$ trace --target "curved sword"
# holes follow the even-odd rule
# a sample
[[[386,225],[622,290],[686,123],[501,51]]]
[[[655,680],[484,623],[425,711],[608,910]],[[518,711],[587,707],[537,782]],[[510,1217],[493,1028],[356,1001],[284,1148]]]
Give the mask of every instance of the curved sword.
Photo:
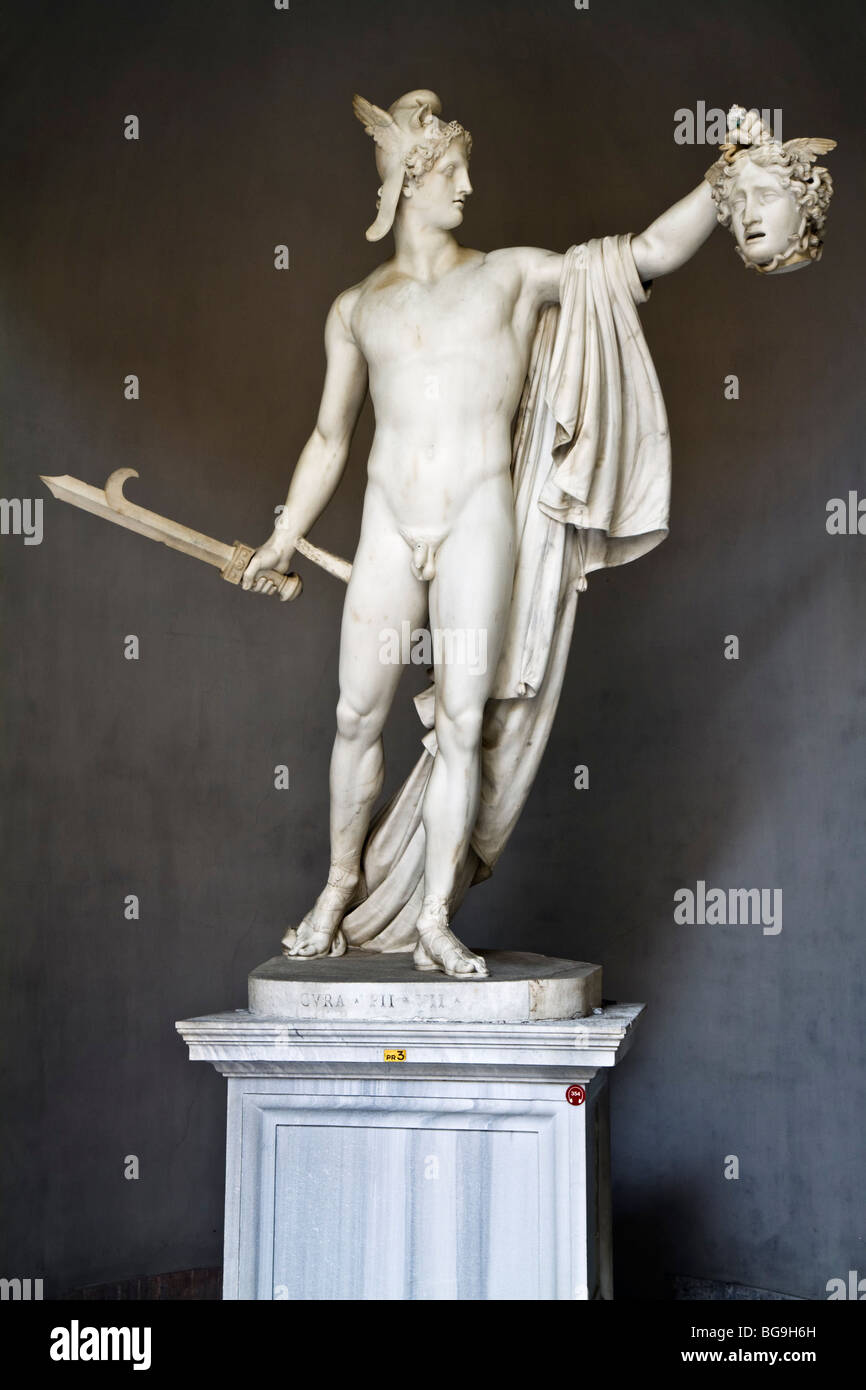
[[[238,585],[256,549],[238,541],[230,545],[195,531],[136,504],[124,496],[123,487],[128,478],[140,476],[136,469],[120,468],[111,473],[103,491],[69,475],[40,476],[53,495],[59,499],[219,568],[223,579]],[[348,582],[352,566],[346,561],[312,544],[300,537],[295,546],[299,553],[344,582]],[[296,573],[283,574],[266,569],[261,575],[273,583],[281,600],[292,600],[302,592],[302,581]]]

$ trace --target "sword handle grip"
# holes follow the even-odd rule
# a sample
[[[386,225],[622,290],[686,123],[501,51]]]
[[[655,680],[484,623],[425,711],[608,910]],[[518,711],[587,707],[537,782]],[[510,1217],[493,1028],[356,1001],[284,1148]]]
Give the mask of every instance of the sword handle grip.
[[[259,577],[263,577],[273,582],[277,589],[277,595],[281,601],[290,601],[299,596],[302,591],[303,585],[300,576],[293,572],[284,575],[272,570],[264,570]]]
[[[240,584],[246,568],[255,553],[255,548],[235,540],[231,557],[221,571],[222,578],[235,585]],[[260,572],[259,578],[266,578],[274,584],[281,601],[290,601],[301,594],[303,586],[300,577],[294,572],[285,574],[269,569]]]

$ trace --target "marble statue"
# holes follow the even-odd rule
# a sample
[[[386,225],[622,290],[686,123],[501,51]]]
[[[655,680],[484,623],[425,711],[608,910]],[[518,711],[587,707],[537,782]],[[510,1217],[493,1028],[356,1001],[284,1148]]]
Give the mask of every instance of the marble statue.
[[[745,148],[732,139],[724,148],[724,155],[709,176],[721,225],[732,229],[738,252],[747,267],[763,273],[781,273],[807,265],[821,258],[825,220],[834,187],[828,170],[815,163],[817,157],[835,148],[835,140],[816,138],[798,138],[782,143],[771,138],[763,126],[752,130],[752,142]],[[741,108],[732,108],[727,121],[737,130],[736,122],[748,114]]]
[[[451,919],[469,886],[489,876],[528,795],[558,702],[577,600],[591,571],[643,555],[667,535],[671,456],[664,402],[635,308],[649,296],[651,282],[685,264],[719,222],[731,227],[745,263],[769,271],[792,254],[814,258],[831,185],[811,160],[833,142],[770,143],[758,116],[733,108],[729,148],[700,184],[639,234],[593,240],[561,254],[528,246],[480,252],[455,239],[471,192],[469,131],[444,119],[434,92],[416,89],[384,110],[357,96],[354,111],[373,140],[380,182],[377,216],[365,235],[377,242],[393,231],[395,253],[362,281],[336,296],[325,326],[327,369],[317,422],[296,467],[278,525],[245,568],[243,586],[268,594],[336,490],[367,389],[376,413],[360,536],[343,609],[336,736],[331,763],[330,868],[324,888],[302,921],[285,932],[282,951],[292,957],[340,956],[350,945],[376,951],[412,951],[416,969],[476,980],[488,974],[483,958],[467,949],[450,928]],[[433,643],[434,684],[414,702],[427,731],[419,761],[394,798],[370,823],[383,781],[382,732],[403,667],[382,657],[385,636],[428,621],[432,634],[484,634],[484,662],[479,642]]]

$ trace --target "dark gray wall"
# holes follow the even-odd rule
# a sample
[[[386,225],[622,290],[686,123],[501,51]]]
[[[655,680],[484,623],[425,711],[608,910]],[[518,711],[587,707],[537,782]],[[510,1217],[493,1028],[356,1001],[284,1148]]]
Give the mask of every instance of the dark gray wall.
[[[862,930],[864,538],[826,535],[826,499],[865,486],[862,438],[862,9],[852,3],[663,3],[457,0],[297,0],[282,14],[264,0],[14,5],[3,56],[3,496],[39,496],[36,474],[69,472],[100,485],[115,466],[137,466],[136,500],[220,537],[261,541],[314,419],[322,375],[322,325],[330,300],[382,256],[363,239],[376,200],[372,148],[350,112],[354,89],[385,105],[410,86],[432,85],[475,136],[474,195],[463,232],[470,245],[568,244],[642,226],[696,184],[715,151],[673,143],[675,109],[735,102],[784,110],[784,135],[831,134],[837,191],[822,265],[769,281],[746,274],[720,231],[690,265],[657,286],[642,316],[669,407],[676,468],[671,539],[645,560],[595,578],[582,605],[556,728],[523,819],[492,881],[474,891],[458,922],[472,944],[522,947],[604,962],[607,997],[649,1003],[637,1047],[614,1080],[616,1264],[621,1295],[665,1297],[673,1273],[822,1298],[827,1279],[864,1266]],[[228,589],[212,570],[48,500],[42,546],[2,538],[4,811],[3,1275],[43,1276],[52,1295],[76,1285],[219,1262],[225,1083],[205,1064],[190,1065],[173,1020],[244,1004],[246,971],[272,953],[284,925],[308,906],[326,870],[326,781],[335,699],[341,586],[307,566],[304,599],[288,608]],[[722,887],[782,887],[784,931],[675,925],[672,893],[700,878]],[[357,533],[370,420],[366,412],[341,491],[314,534],[321,543],[350,556]],[[417,754],[408,678],[387,744],[391,786]],[[123,401],[122,377],[140,374],[142,400]],[[274,764],[291,766],[291,792],[273,791]],[[272,247],[289,243],[292,271],[273,270]],[[575,763],[591,766],[591,790],[572,790]],[[141,117],[140,142],[121,138],[126,113]],[[140,894],[141,921],[124,921],[123,898]],[[740,635],[740,661],[722,659],[725,634]],[[141,660],[123,660],[123,637],[140,636]],[[123,1180],[123,1157],[140,1156],[141,1180]],[[726,1154],[740,1156],[740,1181],[722,1178]],[[738,373],[740,401],[723,399],[723,378]]]

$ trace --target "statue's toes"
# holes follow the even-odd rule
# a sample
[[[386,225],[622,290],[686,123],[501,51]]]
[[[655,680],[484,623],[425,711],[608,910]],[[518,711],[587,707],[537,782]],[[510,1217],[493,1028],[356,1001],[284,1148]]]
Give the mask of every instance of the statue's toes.
[[[311,940],[309,936],[300,936],[300,929],[290,929],[283,939],[282,949],[284,954],[291,957],[306,957],[324,953],[316,949],[315,942]]]
[[[452,961],[445,966],[446,973],[459,978],[488,977],[489,973],[483,958],[472,955],[464,955],[460,954]]]

